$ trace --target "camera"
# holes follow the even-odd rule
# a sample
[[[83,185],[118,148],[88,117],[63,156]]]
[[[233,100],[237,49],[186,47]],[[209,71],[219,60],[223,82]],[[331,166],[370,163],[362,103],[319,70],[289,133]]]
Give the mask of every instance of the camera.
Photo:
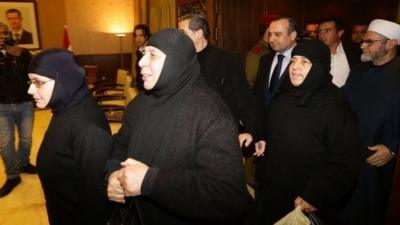
[[[5,39],[3,43],[4,43],[5,46],[15,46],[16,42],[11,38],[6,38],[8,39]]]

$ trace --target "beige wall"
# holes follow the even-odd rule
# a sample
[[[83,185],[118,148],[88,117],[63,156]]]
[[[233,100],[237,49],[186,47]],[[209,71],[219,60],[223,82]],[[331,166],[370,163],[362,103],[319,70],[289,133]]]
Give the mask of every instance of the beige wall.
[[[65,7],[64,0],[41,0],[37,2],[39,26],[41,42],[41,48],[44,49],[54,47],[62,47],[63,43],[63,27],[65,23]]]
[[[68,24],[68,31],[70,40],[74,53],[78,55],[89,54],[104,54],[119,53],[120,49],[120,44],[119,39],[112,33],[127,33],[132,31],[133,27],[133,0],[41,0],[37,1],[38,7],[39,21],[42,49],[53,47],[62,47],[63,41],[63,28],[64,24]],[[130,33],[122,39],[123,47],[123,52],[128,53],[132,51],[132,38]]]

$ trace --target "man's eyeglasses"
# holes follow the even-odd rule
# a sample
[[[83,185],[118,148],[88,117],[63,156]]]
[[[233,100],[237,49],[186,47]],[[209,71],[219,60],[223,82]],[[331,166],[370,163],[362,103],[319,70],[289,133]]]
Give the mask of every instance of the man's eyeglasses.
[[[389,39],[379,39],[375,40],[367,39],[365,40],[364,40],[361,42],[360,43],[361,45],[366,44],[368,46],[369,46],[374,43],[377,42],[383,41],[387,41]]]
[[[30,80],[27,82],[29,86],[30,85],[33,84],[36,88],[40,88],[46,83],[52,80],[43,81],[35,80]]]
[[[320,29],[319,28],[318,33],[320,33],[324,34],[335,30],[334,28],[328,28],[324,29]]]

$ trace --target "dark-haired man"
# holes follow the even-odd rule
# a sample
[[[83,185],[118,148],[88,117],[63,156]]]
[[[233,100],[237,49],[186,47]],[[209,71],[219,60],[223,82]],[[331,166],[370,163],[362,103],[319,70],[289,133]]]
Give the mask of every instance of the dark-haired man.
[[[13,9],[8,9],[6,12],[6,18],[9,24],[11,30],[10,33],[12,39],[18,44],[33,44],[33,42],[32,33],[22,28],[22,15],[20,11],[20,10],[11,8]]]
[[[344,33],[344,24],[341,19],[336,17],[331,17],[333,18],[328,18],[322,21],[319,26],[319,38],[323,43],[329,47],[331,54],[331,68],[330,72],[333,77],[332,81],[336,86],[341,87],[345,84],[349,73],[352,66],[360,62],[359,59],[359,51],[353,46],[347,45],[342,42],[341,39]]]
[[[288,73],[287,69],[291,58],[291,53],[296,44],[297,33],[296,30],[296,23],[292,18],[286,17],[279,17],[272,21],[269,27],[268,34],[268,41],[273,52],[271,52],[260,59],[259,69],[253,91],[255,94],[258,107],[261,108],[261,112],[265,115],[268,107],[272,99],[278,92],[284,80],[288,78]],[[263,159],[259,159],[256,164],[255,181],[257,185],[264,177],[266,169],[265,168],[265,164]],[[266,124],[260,123],[257,129],[261,138],[265,138],[264,128]],[[265,148],[266,143],[264,140],[258,141],[257,139],[256,148],[261,145]],[[256,194],[256,200],[260,190],[256,184],[255,188]]]
[[[254,88],[253,89],[256,95],[257,99],[259,105],[263,105],[265,107],[269,104],[272,98],[280,87],[283,81],[287,76],[287,66],[289,65],[291,57],[291,53],[296,43],[297,34],[295,21],[291,18],[285,17],[280,17],[271,22],[268,33],[268,41],[272,50],[274,51],[262,57],[260,61],[258,73]]]
[[[240,59],[237,55],[224,49],[219,48],[209,43],[207,39],[210,33],[209,25],[206,17],[198,14],[191,14],[181,18],[179,22],[179,28],[192,39],[196,50],[198,59],[201,67],[201,71],[208,85],[218,93],[223,99],[230,109],[235,118],[242,123],[244,130],[239,136],[239,141],[241,146],[249,146],[252,141],[255,134],[255,129],[257,121],[255,99],[250,91],[245,78],[244,68]]]
[[[304,31],[303,38],[308,39],[314,40],[318,39],[318,30],[319,24],[317,22],[313,21],[308,21],[304,26]]]
[[[147,25],[143,24],[137,24],[134,28],[133,34],[134,40],[135,43],[137,47],[136,54],[136,58],[134,74],[136,83],[136,86],[139,91],[143,91],[144,90],[143,86],[143,82],[138,63],[142,57],[144,48],[146,46],[149,39],[151,35],[150,31]]]
[[[362,42],[368,27],[368,25],[366,24],[361,23],[357,23],[352,26],[352,30],[351,39],[353,43],[361,44],[361,42]]]
[[[29,159],[31,147],[31,140],[33,121],[33,103],[31,98],[27,92],[29,86],[27,82],[29,80],[27,72],[27,68],[30,61],[31,55],[28,50],[15,46],[10,46],[4,42],[9,36],[8,26],[0,22],[0,153],[5,166],[5,171],[7,175],[7,180],[0,189],[0,197],[6,196],[21,182],[20,173],[36,173],[36,169],[33,165],[29,163]],[[18,132],[18,150],[15,149],[15,132],[16,128]]]

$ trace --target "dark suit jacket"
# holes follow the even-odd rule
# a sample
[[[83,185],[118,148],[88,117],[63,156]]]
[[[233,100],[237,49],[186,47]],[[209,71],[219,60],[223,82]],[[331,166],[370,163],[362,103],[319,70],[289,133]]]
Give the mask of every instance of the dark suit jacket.
[[[342,42],[343,47],[350,69],[355,65],[359,63],[361,63],[360,57],[362,52],[360,48],[360,45],[355,43],[350,43]]]
[[[269,84],[270,70],[274,68],[271,68],[271,66],[276,52],[270,52],[270,53],[262,57],[260,60],[259,68],[255,84],[253,90],[253,91],[256,96],[258,106],[259,105],[265,106],[264,107],[264,108],[269,104],[276,93],[277,93],[283,82],[288,76],[288,67],[283,69],[285,69],[280,78],[272,93],[270,94],[267,92]]]
[[[32,33],[28,31],[24,30],[23,30],[22,34],[19,40],[18,41],[14,39],[14,38],[11,34],[12,39],[18,43],[16,44],[33,44],[33,42]]]
[[[244,131],[255,135],[255,127],[257,126],[258,114],[259,110],[256,109],[256,104],[255,99],[248,86],[245,76],[244,68],[239,55],[229,51],[217,47],[209,43],[204,49],[198,53],[198,59],[201,67],[201,71],[208,85],[221,96],[230,109],[235,118],[241,121],[244,126]]]

